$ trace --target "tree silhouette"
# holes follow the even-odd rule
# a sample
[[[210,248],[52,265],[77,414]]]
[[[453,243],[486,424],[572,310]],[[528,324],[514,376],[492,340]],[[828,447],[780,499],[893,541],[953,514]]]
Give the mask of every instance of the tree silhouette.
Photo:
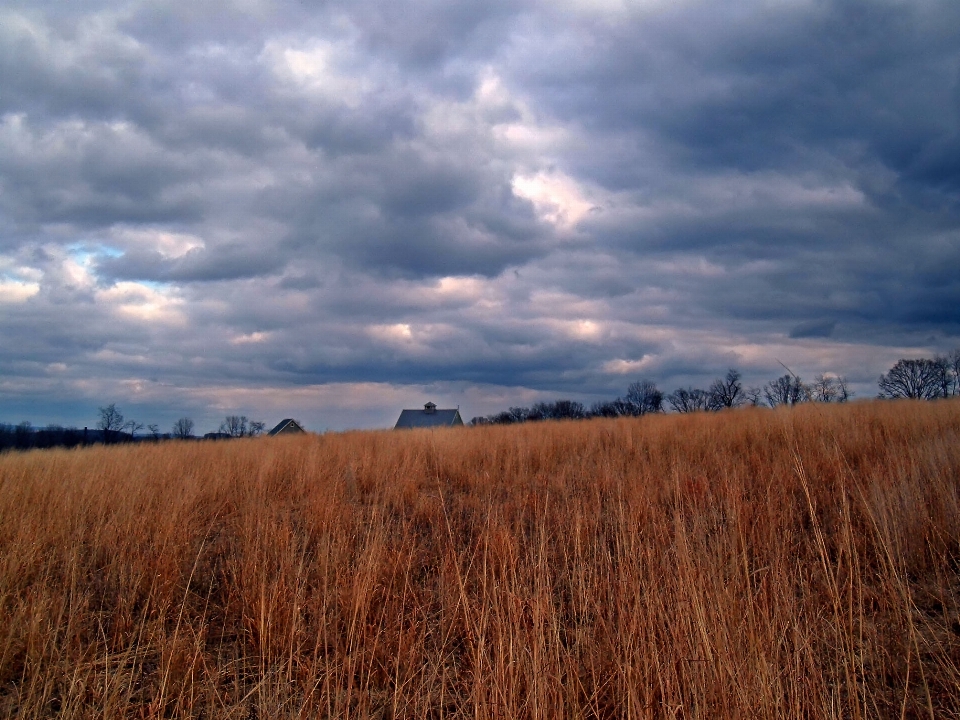
[[[960,395],[960,348],[954,350],[947,356],[953,381],[952,394],[955,395]]]
[[[715,410],[738,407],[746,401],[741,380],[741,374],[738,370],[730,368],[724,378],[715,380],[711,385],[709,391],[709,401],[710,409]]]
[[[235,438],[248,437],[254,437],[260,435],[263,431],[265,427],[265,423],[258,421],[251,421],[245,416],[230,415],[226,417],[224,421],[220,426],[220,432]]]
[[[652,381],[643,380],[630,384],[624,399],[632,411],[631,415],[641,415],[661,412],[663,408],[663,394]]]
[[[103,433],[104,442],[109,442],[112,434],[120,432],[125,424],[124,416],[113,402],[107,406],[98,408],[99,418],[97,426]]]
[[[817,375],[810,389],[811,393],[811,399],[817,402],[846,402],[852,394],[848,389],[846,379],[841,376],[828,376],[822,373]]]
[[[194,427],[194,421],[188,417],[182,417],[173,424],[172,431],[173,438],[184,439],[189,439],[192,435]]]
[[[886,398],[933,399],[942,396],[943,388],[943,368],[941,364],[933,360],[920,358],[921,359],[901,359],[885,374],[879,378],[880,397]]]
[[[631,405],[620,397],[610,401],[600,401],[595,403],[590,410],[590,415],[596,417],[604,417],[611,418],[627,416],[631,415]]]
[[[691,388],[679,388],[665,397],[672,409],[677,412],[684,413],[708,410],[710,407],[710,396],[708,392],[702,389],[689,387]]]
[[[768,383],[763,390],[764,396],[769,406],[774,407],[781,405],[793,406],[811,399],[811,391],[798,377],[790,374],[786,374]]]
[[[247,428],[248,418],[244,416],[231,415],[226,417],[224,421],[220,426],[220,432],[236,438],[243,437],[247,434]]]

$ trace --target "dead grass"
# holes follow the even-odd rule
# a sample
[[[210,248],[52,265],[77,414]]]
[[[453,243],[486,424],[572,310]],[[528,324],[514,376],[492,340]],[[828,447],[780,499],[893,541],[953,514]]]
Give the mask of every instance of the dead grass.
[[[783,412],[757,411],[437,431],[355,433],[282,439],[35,452],[0,456],[0,714],[7,717],[410,718],[531,718],[960,717],[960,402],[816,405]]]

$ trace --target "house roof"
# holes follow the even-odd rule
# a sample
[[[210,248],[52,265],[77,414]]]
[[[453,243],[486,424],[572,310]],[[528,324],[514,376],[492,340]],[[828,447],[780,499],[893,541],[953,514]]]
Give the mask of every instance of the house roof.
[[[304,433],[305,431],[301,425],[295,420],[291,418],[288,418],[283,420],[268,433],[269,436],[274,436],[283,433]]]
[[[423,409],[403,409],[394,429],[412,428],[445,427],[463,425],[458,409],[437,409],[435,404],[428,402]]]

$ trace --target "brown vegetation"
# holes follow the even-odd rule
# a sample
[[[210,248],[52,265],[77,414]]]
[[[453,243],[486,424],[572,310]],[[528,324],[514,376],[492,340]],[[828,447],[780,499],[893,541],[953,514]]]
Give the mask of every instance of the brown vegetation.
[[[385,432],[5,454],[0,459],[0,715],[22,717],[440,718],[677,717],[960,717],[960,401],[858,404],[435,431]]]

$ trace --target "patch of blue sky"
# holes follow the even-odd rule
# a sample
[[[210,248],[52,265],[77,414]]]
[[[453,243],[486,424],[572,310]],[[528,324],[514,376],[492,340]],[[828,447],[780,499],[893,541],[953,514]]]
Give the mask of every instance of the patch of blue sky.
[[[74,243],[66,247],[68,254],[72,260],[83,266],[89,266],[92,259],[97,257],[120,258],[124,253],[121,249],[98,243]]]
[[[136,280],[137,284],[150,289],[160,292],[167,292],[174,284],[169,282],[150,280]]]
[[[66,247],[69,257],[80,266],[90,269],[94,261],[99,258],[118,258],[124,256],[124,251],[111,246],[99,243],[74,243]],[[174,284],[169,282],[152,280],[138,279],[134,281],[139,285],[160,292],[167,292]]]
[[[37,282],[42,276],[42,271],[36,268],[21,264],[15,259],[9,256],[5,257],[0,254],[0,282],[26,283]]]

